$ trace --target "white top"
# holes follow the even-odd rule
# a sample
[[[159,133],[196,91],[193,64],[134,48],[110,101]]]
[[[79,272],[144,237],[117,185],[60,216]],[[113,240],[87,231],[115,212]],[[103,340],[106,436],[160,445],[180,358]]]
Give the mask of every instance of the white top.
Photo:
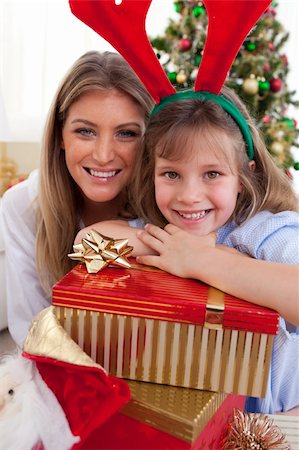
[[[50,306],[52,299],[47,297],[40,284],[37,274],[35,259],[36,225],[35,218],[35,201],[38,189],[38,171],[36,170],[30,174],[28,179],[14,186],[5,192],[1,202],[2,210],[2,226],[4,237],[5,251],[7,298],[8,326],[13,339],[21,347],[26,336],[33,317],[44,308]]]

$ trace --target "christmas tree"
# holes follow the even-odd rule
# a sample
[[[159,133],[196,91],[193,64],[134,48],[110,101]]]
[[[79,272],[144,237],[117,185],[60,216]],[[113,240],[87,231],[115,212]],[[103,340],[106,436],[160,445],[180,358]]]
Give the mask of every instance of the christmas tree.
[[[299,101],[294,99],[296,92],[289,90],[286,79],[289,69],[287,56],[283,52],[283,47],[289,36],[276,17],[278,4],[274,0],[243,43],[229,73],[225,84],[235,90],[246,104],[264,136],[268,149],[278,166],[282,168],[290,176],[289,168],[293,167],[299,171],[299,162],[294,161],[291,150],[292,146],[299,147],[298,139],[299,131],[296,120],[288,116],[288,109],[290,105],[299,106]],[[201,60],[206,38],[208,19],[203,2],[196,0],[174,0],[174,9],[178,14],[178,20],[170,19],[164,35],[153,38],[151,42],[170,81],[178,90],[192,88],[196,77]]]

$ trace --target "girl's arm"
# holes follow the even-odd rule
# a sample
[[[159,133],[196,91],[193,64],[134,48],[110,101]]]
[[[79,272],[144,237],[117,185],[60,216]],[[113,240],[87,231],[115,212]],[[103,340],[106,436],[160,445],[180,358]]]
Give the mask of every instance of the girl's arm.
[[[299,327],[299,266],[297,265],[270,262],[247,257],[236,251],[226,251],[222,246],[215,246],[216,234],[199,237],[186,232],[172,225],[167,225],[164,230],[152,225],[146,225],[146,231],[137,231],[139,239],[155,251],[156,255],[141,256],[137,259],[140,263],[154,266],[178,276],[198,279],[225,292],[247,301],[274,309],[287,321]]]

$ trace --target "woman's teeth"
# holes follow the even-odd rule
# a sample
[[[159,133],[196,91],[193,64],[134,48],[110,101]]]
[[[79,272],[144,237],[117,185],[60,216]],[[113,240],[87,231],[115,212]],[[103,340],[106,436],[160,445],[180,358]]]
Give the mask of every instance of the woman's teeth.
[[[196,220],[202,217],[207,214],[208,210],[205,210],[200,212],[194,213],[185,213],[179,212],[179,215],[186,219]]]
[[[89,173],[93,176],[101,178],[107,178],[115,176],[117,171],[104,172],[96,171],[92,169],[89,169]]]

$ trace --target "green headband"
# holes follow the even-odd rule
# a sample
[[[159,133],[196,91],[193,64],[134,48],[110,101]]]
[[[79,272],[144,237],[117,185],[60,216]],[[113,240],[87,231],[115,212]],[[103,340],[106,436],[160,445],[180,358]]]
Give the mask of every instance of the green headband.
[[[178,101],[194,99],[198,99],[204,101],[212,101],[216,103],[232,117],[238,126],[241,132],[246,145],[246,150],[249,160],[254,160],[254,147],[252,138],[249,127],[245,119],[238,108],[230,101],[224,97],[219,95],[204,91],[195,92],[191,90],[187,90],[185,91],[180,91],[172,95],[168,96],[162,98],[159,104],[155,106],[151,114],[151,118],[155,115],[163,108],[169,104]]]

